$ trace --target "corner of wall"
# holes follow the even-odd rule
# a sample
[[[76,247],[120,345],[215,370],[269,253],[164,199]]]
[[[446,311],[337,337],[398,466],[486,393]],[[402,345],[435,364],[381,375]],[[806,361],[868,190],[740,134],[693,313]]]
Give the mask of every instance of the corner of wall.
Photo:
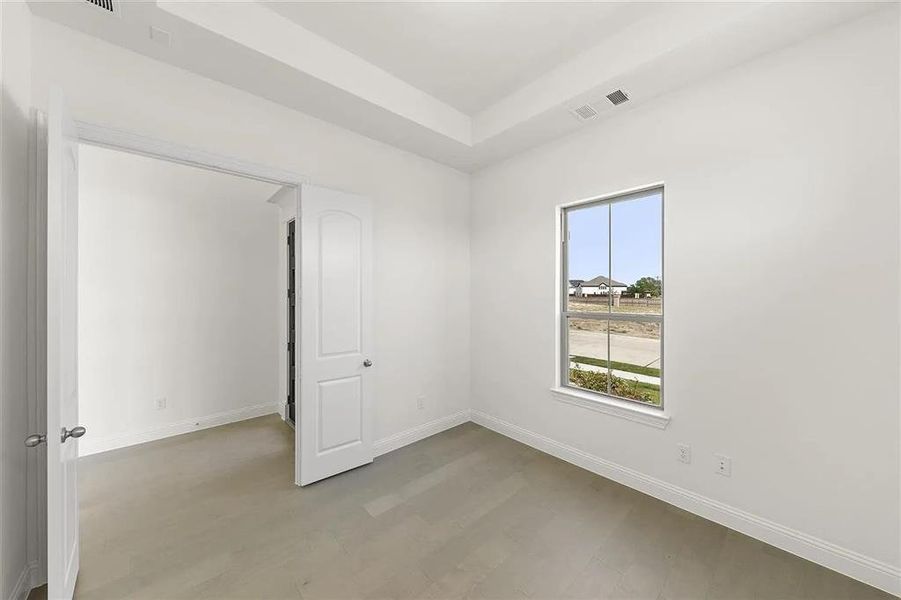
[[[0,78],[2,85],[0,104],[0,171],[2,175],[0,182],[0,400],[0,495],[0,598],[16,597],[30,589],[31,579],[28,557],[27,498],[27,454],[22,442],[28,427],[27,327],[28,311],[27,305],[29,206],[29,151],[31,92],[31,13],[25,2],[2,2],[0,6]]]

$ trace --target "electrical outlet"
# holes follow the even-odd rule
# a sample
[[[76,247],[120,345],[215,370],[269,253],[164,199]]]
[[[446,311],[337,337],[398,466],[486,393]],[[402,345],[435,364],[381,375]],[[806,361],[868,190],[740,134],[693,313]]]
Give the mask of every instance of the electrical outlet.
[[[417,397],[417,408],[420,410],[424,409],[425,403],[425,395],[421,395]]]
[[[677,444],[678,453],[678,461],[687,464],[691,464],[691,446],[687,444]]]
[[[731,458],[725,455],[715,454],[715,471],[716,473],[726,477],[731,477]]]
[[[167,405],[167,398],[163,397],[156,399],[156,406],[157,410],[162,410],[166,409]]]

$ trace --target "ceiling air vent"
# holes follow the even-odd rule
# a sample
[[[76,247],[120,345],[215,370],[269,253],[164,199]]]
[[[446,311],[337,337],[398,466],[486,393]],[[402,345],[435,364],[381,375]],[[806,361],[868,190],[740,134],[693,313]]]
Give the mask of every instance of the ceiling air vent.
[[[615,91],[611,93],[606,96],[609,101],[614,105],[618,105],[623,103],[629,100],[629,97],[621,89]]]
[[[95,6],[99,8],[112,14],[118,14],[118,4],[117,0],[83,0],[87,3]]]
[[[586,104],[571,110],[574,115],[581,120],[588,120],[596,117],[598,113],[593,107],[588,104]]]

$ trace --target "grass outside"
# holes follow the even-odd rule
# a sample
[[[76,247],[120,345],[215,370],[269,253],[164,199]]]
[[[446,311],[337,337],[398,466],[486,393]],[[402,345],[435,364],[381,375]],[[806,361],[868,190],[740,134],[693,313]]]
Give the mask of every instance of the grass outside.
[[[570,383],[580,388],[629,399],[635,400],[656,406],[660,406],[660,386],[652,384],[629,380],[615,376],[610,376],[610,391],[607,386],[608,374],[604,372],[585,371],[578,368],[570,369]]]
[[[641,382],[633,382],[633,385],[637,386],[642,392],[642,397],[634,398],[659,407],[661,403],[660,398],[660,387],[657,385]]]
[[[589,357],[573,355],[570,358],[571,362],[590,365],[622,371],[623,371],[656,377],[660,377],[660,369],[658,368],[639,365],[634,364]]]

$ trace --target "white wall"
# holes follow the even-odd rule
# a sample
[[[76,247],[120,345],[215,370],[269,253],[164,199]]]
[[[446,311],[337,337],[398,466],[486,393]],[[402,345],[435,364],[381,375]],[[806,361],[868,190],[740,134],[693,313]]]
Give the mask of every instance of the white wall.
[[[80,149],[79,172],[79,369],[80,423],[90,431],[79,446],[83,455],[184,432],[198,422],[200,426],[275,412],[277,403],[276,306],[278,295],[278,207],[266,201],[279,186],[130,154],[84,145]],[[165,399],[165,408],[158,408],[157,399]]]
[[[50,83],[62,84],[79,118],[304,173],[316,183],[371,196],[376,208],[377,438],[383,438],[468,407],[470,392],[476,409],[680,489],[758,515],[814,538],[865,562],[898,569],[898,246],[898,18],[884,13],[739,67],[709,82],[631,110],[584,133],[535,150],[475,175],[471,200],[468,176],[247,94],[38,19],[33,22],[33,99],[44,107]],[[667,408],[674,419],[665,431],[555,402],[547,390],[554,385],[554,204],[661,180],[666,180]],[[865,308],[846,320],[847,306],[833,290],[835,280],[867,281],[869,293]],[[499,272],[525,282],[515,302],[493,291]],[[732,478],[712,474],[712,452],[733,456]],[[694,445],[694,465],[680,465],[674,458],[677,441]],[[715,301],[698,297],[713,281],[720,285]],[[779,289],[779,298],[761,298],[758,289]],[[416,395],[426,394],[426,409],[416,410]]]
[[[469,177],[462,173],[218,83],[119,48],[38,18],[33,22],[33,98],[36,106],[45,106],[51,83],[61,84],[77,118],[300,173],[319,185],[341,189],[371,197],[374,205],[376,361],[376,439],[384,438],[469,407]],[[417,409],[416,396],[426,395],[424,410]]]
[[[828,543],[823,550],[853,566],[859,552],[871,576],[884,567],[883,585],[899,570],[899,260],[899,57],[897,7],[889,7],[862,20],[745,64],[707,82],[635,108],[583,132],[477,173],[472,184],[472,384],[474,409],[541,436],[548,447],[566,446],[633,471],[618,471],[664,489],[667,484],[789,527],[788,537],[813,536]],[[666,396],[671,423],[665,431],[556,401],[548,390],[555,385],[555,205],[665,180]],[[498,273],[523,282],[516,299],[495,292]],[[731,479],[713,474],[714,452],[733,457]],[[693,445],[693,465],[677,463],[676,443]],[[836,281],[855,287],[852,294],[836,293]]]
[[[28,433],[27,374],[28,272],[29,204],[28,200],[30,78],[30,15],[25,4],[2,2],[0,6],[0,80],[2,84],[0,103],[0,598],[7,598],[30,588],[26,524],[26,467],[27,453],[22,441]]]

